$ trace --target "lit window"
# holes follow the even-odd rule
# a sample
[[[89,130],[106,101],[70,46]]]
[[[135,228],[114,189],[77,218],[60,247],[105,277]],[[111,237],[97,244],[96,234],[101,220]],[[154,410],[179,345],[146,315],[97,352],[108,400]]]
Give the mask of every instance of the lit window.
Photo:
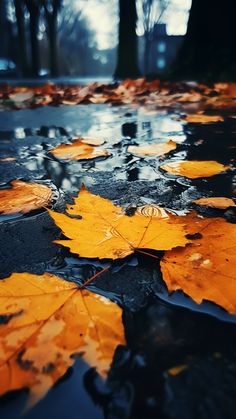
[[[157,61],[157,66],[160,70],[161,69],[165,68],[166,64],[166,62],[164,58],[158,58]]]
[[[160,53],[164,53],[166,50],[166,43],[162,41],[160,42],[158,42],[157,45],[157,51]]]

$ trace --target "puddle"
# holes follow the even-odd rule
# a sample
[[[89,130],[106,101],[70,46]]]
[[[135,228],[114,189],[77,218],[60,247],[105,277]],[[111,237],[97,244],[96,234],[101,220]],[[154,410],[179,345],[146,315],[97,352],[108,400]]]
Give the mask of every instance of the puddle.
[[[0,129],[0,152],[3,157],[16,157],[16,161],[0,162],[1,188],[6,187],[13,178],[32,181],[49,182],[62,191],[63,197],[68,200],[77,193],[83,182],[92,191],[112,200],[129,211],[132,206],[155,203],[169,208],[180,215],[187,209],[191,209],[191,201],[204,196],[232,196],[236,189],[235,160],[236,119],[228,118],[224,124],[188,124],[180,118],[182,113],[150,110],[145,108],[92,106],[52,109],[48,120],[49,109],[40,109],[35,119],[31,119],[33,110],[12,112],[12,120]],[[201,405],[204,396],[210,404],[216,404],[211,389],[216,384],[221,387],[223,368],[230,380],[221,390],[217,401],[226,417],[231,419],[226,410],[226,398],[231,404],[231,381],[235,383],[235,352],[236,334],[233,323],[236,319],[214,305],[206,302],[199,306],[181,293],[169,295],[161,278],[156,262],[147,257],[138,255],[128,259],[124,265],[122,261],[114,263],[110,271],[89,285],[89,289],[107,297],[121,305],[125,311],[123,317],[127,343],[125,347],[117,348],[108,378],[105,383],[98,379],[94,371],[79,360],[38,405],[23,417],[27,419],[39,419],[46,415],[52,419],[74,419],[78,417],[139,419],[156,417],[182,419],[183,415],[189,419],[194,418],[199,405],[202,409],[197,417],[219,417],[213,414],[208,415],[208,407]],[[60,233],[44,211],[25,215],[0,216],[4,240],[2,263],[3,272],[35,272],[39,274],[48,271],[80,284],[106,266],[109,262],[73,258],[67,251],[52,243]],[[78,161],[58,161],[50,152],[54,147],[79,136],[102,137],[106,141],[103,147],[111,153],[110,157]],[[206,179],[188,179],[167,174],[160,169],[162,164],[180,159],[199,160],[209,159],[231,165],[232,171]],[[145,157],[133,155],[127,151],[128,146],[158,143],[171,139],[177,143],[177,148],[164,157]],[[26,398],[26,392],[8,394],[0,404],[0,415],[5,419],[18,419]],[[173,376],[167,371],[182,364],[187,365],[185,372]],[[28,122],[28,128],[22,128],[23,117]],[[184,409],[179,407],[180,400],[184,400]],[[14,236],[10,226],[14,224]],[[205,379],[199,379],[209,373]]]
[[[111,172],[115,178],[131,181],[136,180],[156,180],[162,175],[157,171],[157,158],[150,158],[147,165],[142,157],[138,158],[127,152],[128,146],[133,144],[138,145],[155,142],[162,142],[167,136],[178,143],[183,142],[185,138],[183,122],[173,121],[173,115],[169,115],[165,112],[160,112],[151,117],[141,111],[122,109],[107,108],[106,111],[98,111],[93,113],[93,123],[82,130],[79,127],[81,123],[78,119],[78,128],[65,128],[53,126],[42,126],[38,128],[24,128],[18,127],[13,130],[0,131],[2,152],[8,152],[10,143],[17,159],[17,163],[30,172],[32,177],[50,179],[57,187],[69,192],[73,192],[74,185],[79,186],[75,178],[83,180],[84,172],[88,172],[91,177],[94,173]],[[76,161],[70,162],[58,161],[50,154],[50,150],[59,144],[81,135],[93,137],[101,137],[105,139],[104,147],[110,152],[111,156],[107,158],[99,158],[88,161]]]

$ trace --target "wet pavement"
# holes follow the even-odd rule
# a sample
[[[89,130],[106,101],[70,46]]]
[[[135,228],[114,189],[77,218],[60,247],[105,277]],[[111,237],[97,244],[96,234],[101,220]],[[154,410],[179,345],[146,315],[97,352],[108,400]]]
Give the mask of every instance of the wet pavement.
[[[82,105],[66,107],[43,107],[36,110],[25,110],[0,112],[0,157],[15,157],[16,161],[0,161],[0,187],[5,189],[14,178],[46,183],[54,188],[54,209],[62,210],[78,192],[82,183],[92,192],[108,198],[125,209],[127,214],[131,214],[137,206],[154,203],[169,209],[180,215],[187,209],[193,208],[192,200],[203,197],[218,196],[234,197],[236,188],[235,159],[236,120],[230,113],[225,117],[225,121],[212,124],[188,124],[181,118],[184,114],[180,111],[155,110],[144,107],[93,105]],[[103,383],[95,372],[79,360],[34,409],[24,416],[28,419],[36,419],[46,415],[51,418],[130,418],[134,419],[155,418],[177,419],[188,418],[214,419],[235,418],[236,383],[236,337],[235,316],[230,315],[215,305],[207,302],[197,305],[180,291],[169,295],[163,282],[158,264],[155,259],[142,255],[135,255],[123,261],[116,261],[108,272],[98,278],[89,286],[90,290],[100,293],[119,303],[124,311],[123,318],[127,342],[127,346],[117,348],[107,382]],[[51,242],[60,236],[60,232],[45,211],[41,210],[26,215],[0,216],[0,235],[5,238],[0,242],[1,278],[5,277],[14,272],[33,272],[39,274],[47,271],[80,284],[108,263],[80,259]],[[80,136],[86,136],[105,139],[105,147],[111,156],[84,161],[59,161],[49,152],[57,145]],[[192,180],[166,173],[159,167],[168,161],[185,160],[214,160],[232,166],[232,170],[212,177]],[[150,144],[165,141],[171,139],[177,143],[177,148],[164,157],[142,157],[133,155],[127,151],[128,146]],[[0,409],[1,418],[17,419],[27,396],[27,392],[11,393],[2,398]],[[206,216],[221,216],[236,223],[236,214],[231,210],[212,210],[201,210]]]

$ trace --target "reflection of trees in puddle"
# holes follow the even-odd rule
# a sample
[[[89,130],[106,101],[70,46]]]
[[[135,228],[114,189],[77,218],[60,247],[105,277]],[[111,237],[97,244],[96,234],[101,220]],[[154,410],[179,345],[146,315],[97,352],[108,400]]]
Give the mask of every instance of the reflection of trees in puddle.
[[[235,161],[234,157],[234,153],[232,153],[232,147],[235,143],[236,134],[234,131],[236,127],[235,122],[225,122],[227,123],[201,124],[186,124],[184,128],[186,136],[186,143],[189,145],[186,151],[186,160],[214,160],[223,164],[231,164]],[[199,189],[205,190],[205,192],[209,191],[214,195],[231,196],[233,188],[232,181],[233,175],[233,171],[204,179],[198,179],[193,182]]]
[[[71,192],[73,190],[77,190],[85,173],[88,174],[94,171],[113,171],[115,166],[119,167],[122,163],[112,158],[112,162],[106,163],[105,159],[99,159],[81,162],[65,162],[54,159],[52,155],[48,154],[53,147],[66,139],[72,139],[78,136],[94,136],[95,138],[101,136],[105,138],[107,145],[111,147],[121,136],[120,121],[114,118],[115,111],[108,109],[106,112],[102,111],[93,112],[93,125],[88,125],[87,129],[82,132],[78,129],[72,130],[66,130],[61,127],[54,127],[43,126],[37,129],[28,129],[18,128],[13,131],[6,132],[6,137],[14,141],[17,148],[22,165],[32,172],[32,176],[37,177],[50,179],[56,186],[63,189],[67,192]],[[31,141],[30,145],[16,143],[21,139],[26,139],[35,136],[37,143],[35,146]],[[40,137],[44,138],[40,141]]]
[[[78,117],[78,128],[68,129],[52,126],[43,126],[37,129],[24,129],[20,127],[12,131],[5,131],[4,136],[8,148],[10,139],[18,151],[21,160],[20,163],[30,171],[34,177],[48,178],[59,187],[68,192],[77,190],[84,176],[94,177],[98,174],[111,175],[115,179],[122,179],[130,181],[141,180],[156,180],[164,175],[159,170],[160,160],[177,159],[212,159],[228,163],[229,158],[232,154],[232,148],[235,138],[235,121],[229,120],[224,124],[188,124],[184,121],[178,119],[178,114],[170,114],[166,111],[158,111],[149,113],[140,109],[131,109],[122,108],[92,109],[90,116],[92,123],[83,128],[83,132],[79,131],[80,121]],[[105,146],[112,155],[107,158],[102,158],[86,161],[63,162],[55,159],[49,154],[49,150],[61,142],[78,137],[80,135],[106,138]],[[171,139],[179,144],[176,151],[161,158],[146,158],[131,156],[127,153],[127,146],[131,144],[138,145],[162,142]],[[222,176],[219,183],[230,192],[229,178]],[[208,179],[208,187],[216,188],[216,179]],[[2,131],[0,137],[4,137]]]
[[[182,419],[185,411],[184,417],[191,418],[197,417],[205,418],[209,410],[209,403],[212,407],[211,417],[225,417],[234,418],[231,407],[234,402],[236,387],[234,377],[235,368],[233,367],[235,360],[234,348],[236,340],[235,326],[229,324],[225,324],[207,316],[197,314],[184,309],[166,305],[160,302],[155,302],[135,314],[125,313],[124,320],[127,342],[127,347],[117,349],[105,388],[99,385],[95,371],[89,371],[84,378],[85,385],[94,402],[102,406],[104,410],[105,417],[111,418],[116,417],[139,419],[148,418],[171,418]],[[214,402],[218,408],[213,408]]]
[[[157,142],[161,140],[171,139],[176,142],[179,143],[183,142],[186,138],[184,131],[184,127],[185,123],[181,120],[176,119],[179,117],[177,114],[169,113],[166,111],[157,110],[150,113],[143,112],[142,107],[138,113],[138,117],[141,122],[139,129],[141,136],[145,137],[146,135],[146,140],[150,140],[150,144],[153,141]]]
[[[229,159],[233,157],[232,148],[231,148],[235,143],[236,133],[232,131],[232,124],[228,125],[226,121],[226,123],[212,124],[187,124],[184,128],[187,139],[187,143],[191,145],[188,149],[188,159],[195,160],[199,160],[208,159],[219,161],[223,163],[228,163]]]
[[[127,145],[134,141],[138,144],[148,141],[150,144],[154,136],[163,141],[164,132],[167,133],[171,130],[179,137],[181,137],[182,122],[172,121],[172,117],[165,113],[157,113],[153,115],[148,115],[133,109],[131,111],[125,107],[122,108],[92,109],[90,117],[92,124],[87,124],[86,130],[83,124],[83,132],[80,131],[80,120],[78,117],[78,128],[70,129],[66,129],[62,127],[50,126],[42,126],[39,128],[23,128],[19,127],[14,130],[5,133],[5,139],[11,139],[20,157],[20,163],[31,172],[33,177],[40,178],[45,178],[49,179],[59,187],[65,190],[70,191],[78,187],[79,180],[86,171],[86,175],[93,176],[93,173],[105,173],[110,172],[114,178],[121,179],[125,179],[129,181],[138,180],[156,180],[159,176],[157,168],[153,161],[149,160],[144,163],[141,159],[137,159],[132,162],[127,155]],[[106,142],[106,147],[110,150],[111,156],[105,160],[104,158],[81,162],[61,162],[54,159],[49,153],[51,148],[63,141],[78,137],[80,135],[105,138]]]

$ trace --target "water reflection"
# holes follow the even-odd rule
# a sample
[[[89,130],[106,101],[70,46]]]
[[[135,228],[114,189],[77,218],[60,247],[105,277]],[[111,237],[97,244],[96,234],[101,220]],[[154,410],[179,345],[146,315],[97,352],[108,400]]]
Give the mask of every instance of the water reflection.
[[[234,378],[235,374],[235,358],[234,345],[236,341],[235,329],[233,325],[225,325],[209,317],[166,306],[159,302],[155,302],[132,316],[127,312],[125,316],[125,322],[127,341],[127,347],[117,352],[109,378],[108,383],[113,392],[112,399],[106,401],[104,408],[106,413],[116,411],[119,407],[122,413],[120,417],[140,419],[145,417],[152,418],[195,418],[198,411],[197,417],[203,418],[207,417],[228,417],[233,418],[234,414],[231,408],[234,402],[235,386]],[[209,402],[212,408],[210,416],[208,416]],[[178,373],[178,366],[184,367]],[[209,340],[209,330],[211,330],[211,336]]]
[[[20,139],[25,138],[26,136],[26,134],[24,128],[20,127],[15,129],[15,133],[14,134],[15,138]]]
[[[162,139],[167,137],[178,143],[184,142],[186,138],[186,135],[184,131],[185,123],[184,121],[180,120],[180,115],[174,113],[170,113],[162,110],[149,112],[144,108],[140,108],[138,112],[138,116],[141,121],[141,131],[146,131],[147,140],[148,138],[152,141],[156,139]]]
[[[115,108],[92,107],[90,123],[86,125],[82,122],[82,116],[78,113],[78,127],[73,122],[73,127],[42,126],[38,128],[25,128],[19,127],[11,131],[0,132],[2,156],[10,154],[17,157],[17,164],[29,172],[29,177],[39,179],[49,179],[58,187],[69,193],[75,193],[82,181],[86,179],[91,185],[102,174],[115,180],[140,181],[152,181],[160,179],[169,179],[173,182],[179,182],[187,187],[190,183],[195,184],[204,191],[207,187],[211,194],[220,194],[224,188],[228,195],[232,192],[232,177],[213,178],[206,180],[189,181],[182,178],[177,179],[160,170],[159,166],[165,161],[183,159],[214,159],[226,164],[235,163],[235,155],[233,151],[235,140],[236,125],[234,118],[228,118],[224,124],[186,124],[177,113],[169,113],[165,110],[155,111],[145,108],[135,109],[127,107]],[[82,135],[105,138],[106,142],[104,146],[112,155],[108,158],[100,158],[88,161],[58,161],[50,154],[50,150],[61,143]],[[126,150],[129,145],[141,145],[161,142],[170,138],[178,144],[177,149],[162,158],[145,158],[130,155]],[[77,112],[74,108],[70,113]]]
[[[2,156],[17,155],[17,164],[29,172],[29,177],[39,179],[49,179],[58,187],[69,193],[74,192],[85,178],[89,178],[89,185],[98,175],[111,176],[115,180],[126,180],[130,182],[140,180],[147,181],[165,178],[176,181],[174,177],[160,171],[159,166],[165,161],[183,159],[213,159],[228,164],[235,164],[235,154],[233,150],[235,139],[236,124],[234,118],[228,118],[225,124],[188,124],[180,119],[181,115],[161,110],[155,111],[144,108],[136,109],[126,107],[108,108],[92,108],[91,117],[92,123],[82,126],[80,122],[81,114],[78,118],[78,126],[69,127],[43,126],[36,128],[25,128],[19,127],[11,131],[0,131]],[[101,137],[106,141],[104,145],[111,155],[107,158],[98,158],[93,160],[68,162],[57,160],[50,154],[50,150],[63,142],[82,136]],[[166,156],[161,158],[145,158],[130,155],[126,150],[129,145],[141,145],[162,142],[170,138],[178,144],[177,149]],[[229,175],[219,182],[217,178],[208,179],[208,189],[219,194],[223,187],[229,195],[232,190],[232,181]],[[205,179],[196,182],[205,190]],[[189,181],[182,179],[176,179],[188,187]]]

